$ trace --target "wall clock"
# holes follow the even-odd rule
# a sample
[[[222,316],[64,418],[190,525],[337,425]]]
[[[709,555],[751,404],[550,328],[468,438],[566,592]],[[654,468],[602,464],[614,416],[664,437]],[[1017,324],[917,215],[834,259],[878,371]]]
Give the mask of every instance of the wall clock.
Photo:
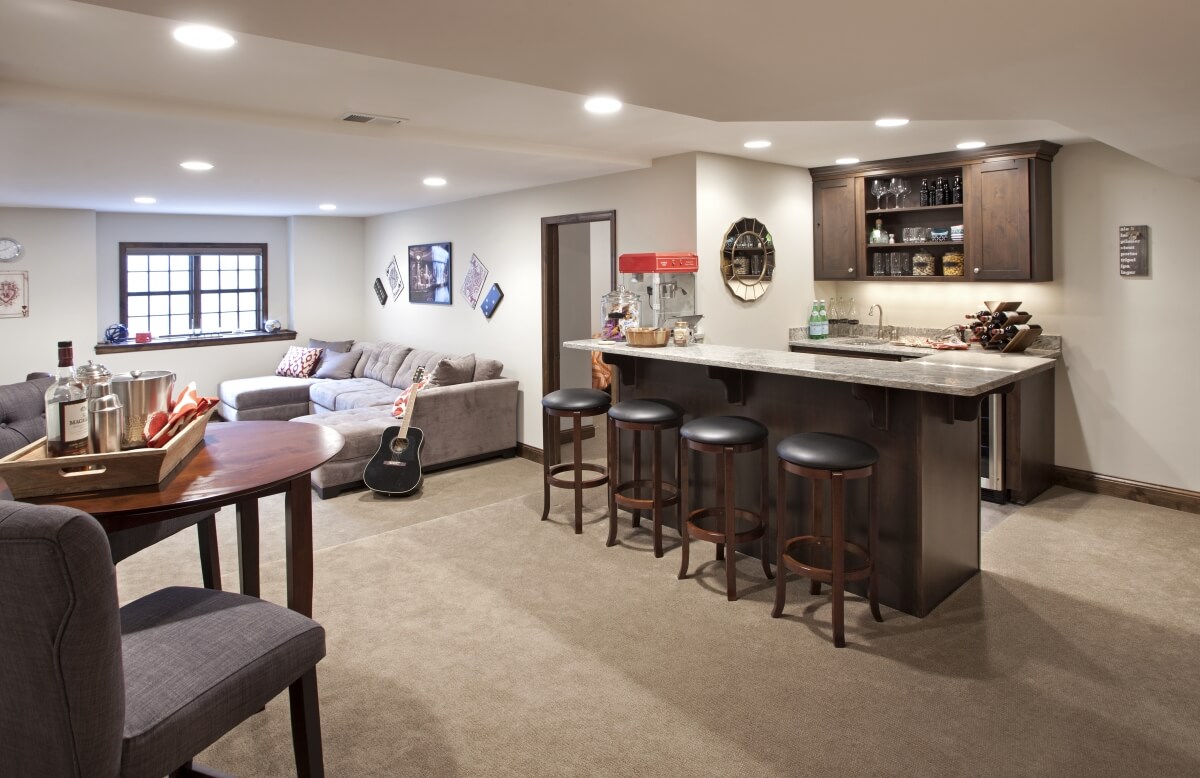
[[[775,265],[775,252],[772,236],[764,225],[754,218],[744,218],[731,225],[724,238],[721,253],[721,272],[728,287],[733,294],[743,300],[753,302],[765,293],[771,282]]]
[[[11,238],[0,237],[0,262],[14,262],[20,259],[24,252],[24,248],[21,243]]]

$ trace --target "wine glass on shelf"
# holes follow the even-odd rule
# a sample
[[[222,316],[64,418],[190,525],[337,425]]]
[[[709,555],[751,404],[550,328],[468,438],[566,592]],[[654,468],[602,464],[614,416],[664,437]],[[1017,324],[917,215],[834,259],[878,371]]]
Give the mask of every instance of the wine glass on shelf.
[[[898,195],[900,191],[901,181],[898,177],[892,177],[887,186],[887,193],[893,195],[893,208],[898,207]]]
[[[870,191],[871,195],[875,196],[877,201],[876,210],[881,210],[880,198],[887,194],[887,188],[882,180],[876,179],[872,184]]]
[[[898,179],[896,184],[897,188],[897,207],[904,207],[904,198],[911,189],[906,179]]]

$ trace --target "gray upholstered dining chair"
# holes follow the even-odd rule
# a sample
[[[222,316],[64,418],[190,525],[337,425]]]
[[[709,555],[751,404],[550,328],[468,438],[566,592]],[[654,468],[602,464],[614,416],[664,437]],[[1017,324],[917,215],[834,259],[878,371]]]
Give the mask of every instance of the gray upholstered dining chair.
[[[323,776],[323,767],[315,666],[325,654],[324,628],[303,615],[254,597],[207,589],[170,587],[119,608],[114,567],[104,531],[90,515],[64,506],[37,506],[0,499],[0,776],[85,776],[157,778],[193,774],[191,759],[287,688],[290,694],[293,744],[299,776]]]

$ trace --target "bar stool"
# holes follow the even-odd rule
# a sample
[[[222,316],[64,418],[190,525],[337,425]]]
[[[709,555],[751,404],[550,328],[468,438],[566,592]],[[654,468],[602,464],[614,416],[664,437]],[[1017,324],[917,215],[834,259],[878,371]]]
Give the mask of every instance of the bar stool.
[[[821,582],[831,584],[833,635],[835,647],[844,647],[844,591],[846,581],[868,580],[868,597],[872,614],[876,621],[882,622],[878,601],[878,585],[874,557],[878,542],[877,494],[874,473],[879,454],[873,446],[851,437],[826,433],[800,433],[789,436],[778,444],[777,503],[777,582],[773,618],[781,616],[785,606],[786,568],[811,579],[810,593],[819,595]],[[811,533],[785,539],[786,472],[813,480]],[[845,540],[844,494],[845,480],[868,478],[868,549]],[[831,560],[830,567],[825,568],[803,562],[790,553],[792,548],[812,545],[829,547]],[[821,535],[821,515],[825,481],[831,482],[831,536]],[[858,565],[846,570],[846,554],[858,558]]]
[[[687,578],[688,571],[690,538],[716,543],[716,560],[726,559],[726,580],[728,601],[737,601],[736,584],[735,545],[761,538],[762,567],[768,579],[773,578],[769,562],[766,558],[766,542],[765,531],[768,513],[768,468],[765,447],[769,431],[761,424],[750,418],[731,416],[697,418],[683,425],[680,431],[681,534],[683,542],[679,579]],[[688,451],[719,454],[718,471],[715,481],[717,505],[688,511]],[[734,454],[761,451],[761,507],[758,513],[735,507]],[[717,518],[715,529],[707,529],[700,525],[699,520],[712,516]],[[750,527],[740,532],[736,531],[737,519],[748,520]]]
[[[572,489],[575,495],[575,534],[582,534],[582,506],[583,490],[608,483],[608,472],[605,466],[582,462],[582,418],[607,414],[611,401],[610,396],[604,392],[588,388],[567,388],[552,392],[543,397],[543,438],[544,504],[542,522],[548,519],[550,507],[550,486]],[[559,446],[559,427],[555,419],[569,416],[572,420],[573,461],[550,466],[551,446]],[[554,477],[558,474],[569,470],[573,473],[570,480]],[[582,478],[583,471],[596,472],[599,476],[586,480]]]
[[[650,510],[653,520],[654,555],[657,559],[663,557],[662,538],[662,514],[664,509],[679,503],[679,473],[677,460],[674,483],[663,480],[661,433],[681,426],[684,413],[682,406],[668,400],[654,399],[636,399],[619,402],[608,410],[608,471],[610,475],[609,498],[610,525],[607,546],[616,545],[618,507],[632,511],[633,527],[640,526],[641,511]],[[620,430],[633,431],[632,450],[633,478],[627,481],[621,481]],[[641,432],[653,432],[651,476],[649,480],[642,478],[641,455]],[[652,494],[649,499],[636,495],[648,488]]]

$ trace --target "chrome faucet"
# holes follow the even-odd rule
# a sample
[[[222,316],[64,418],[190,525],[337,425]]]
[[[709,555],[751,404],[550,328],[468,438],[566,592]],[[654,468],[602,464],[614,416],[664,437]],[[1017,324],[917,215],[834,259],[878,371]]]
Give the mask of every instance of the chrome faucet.
[[[873,316],[875,310],[878,309],[879,313],[879,322],[877,326],[877,331],[876,340],[883,340],[883,315],[882,306],[878,304],[873,304],[868,311],[868,317]]]

